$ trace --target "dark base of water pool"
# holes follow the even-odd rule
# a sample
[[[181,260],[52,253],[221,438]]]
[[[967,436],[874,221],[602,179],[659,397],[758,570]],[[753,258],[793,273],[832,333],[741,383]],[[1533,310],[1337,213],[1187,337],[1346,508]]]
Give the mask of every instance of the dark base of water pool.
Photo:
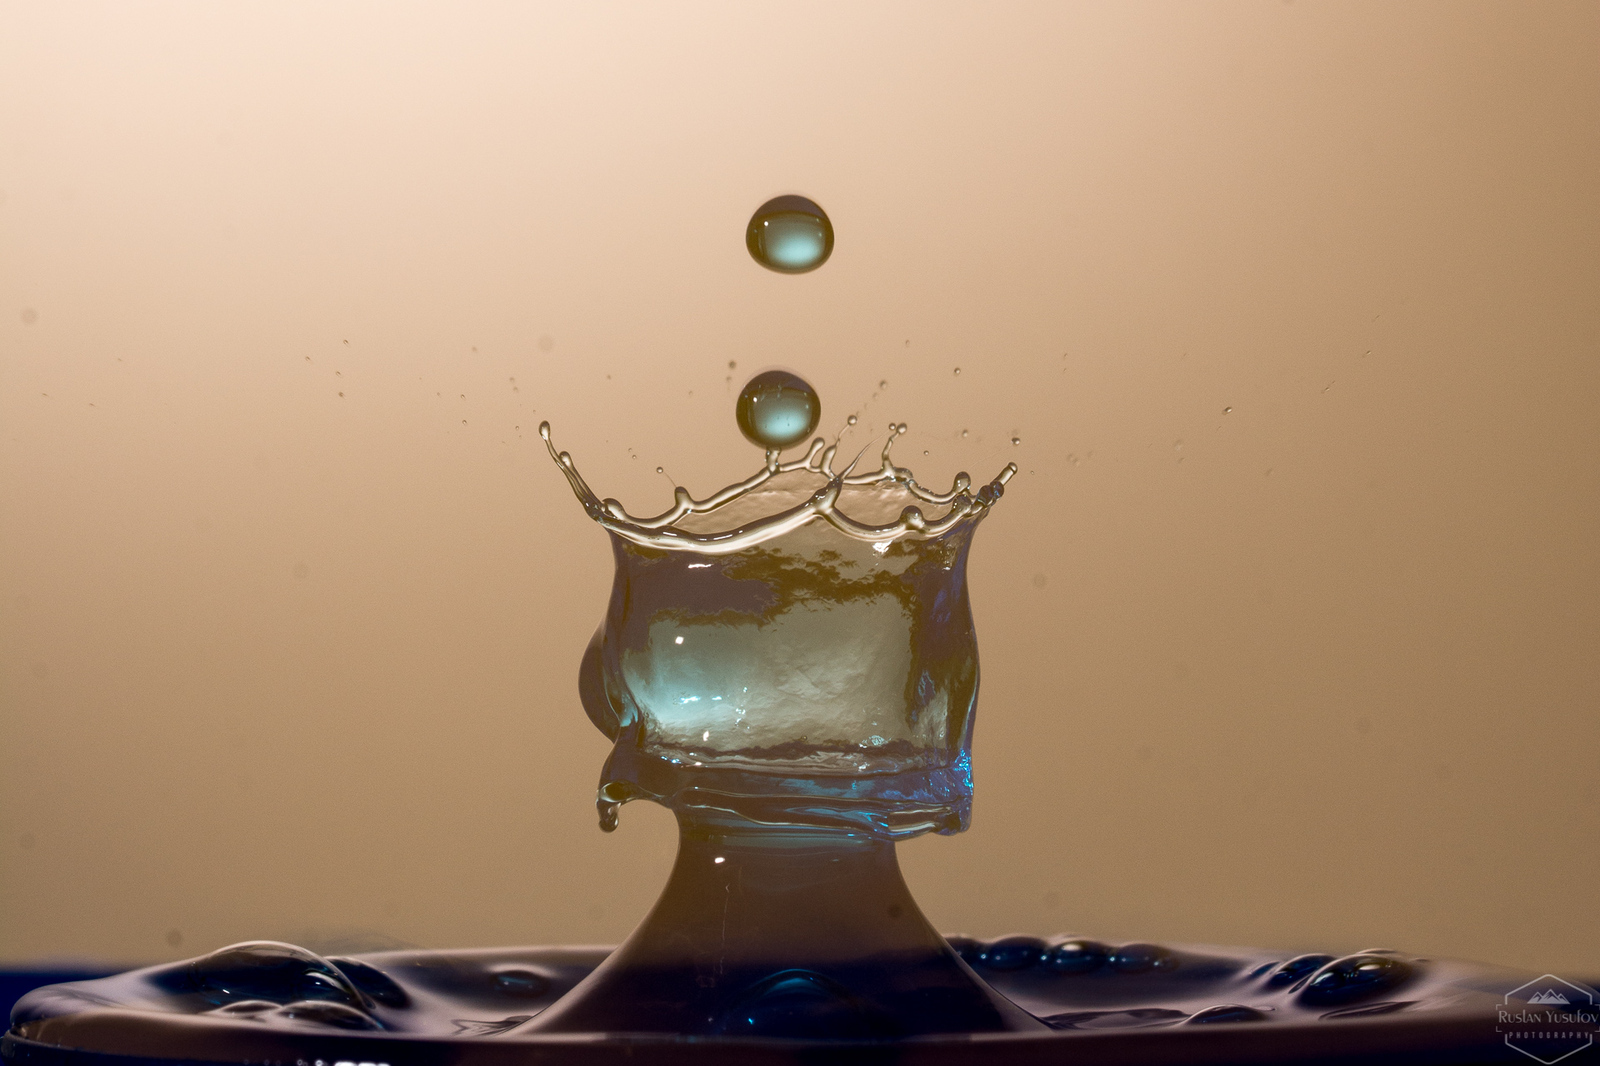
[[[894,1029],[907,1004],[885,1009],[852,989],[884,986],[881,971],[862,981],[868,968],[916,969],[915,960],[862,960],[863,974],[773,968],[769,971],[663,974],[660,987],[719,981],[738,988],[722,1018],[708,1019],[710,1034],[541,1032],[528,1024],[593,971],[612,950],[599,946],[388,952],[328,958],[289,945],[261,942],[227,948],[201,958],[35,989],[18,1000],[0,1053],[11,1066],[120,1066],[173,1061],[296,1066],[493,1066],[528,1063],[771,1063],[803,1061],[913,1063],[1481,1063],[1555,1059],[1563,1050],[1583,1050],[1594,1033],[1595,990],[1585,982],[1451,960],[1418,958],[1388,949],[1294,956],[1257,950],[1014,936],[987,941],[951,936],[948,941],[975,975],[1045,1026],[1033,1032],[939,1032],[936,1021],[911,1037]],[[942,1007],[935,992],[920,1007],[935,1018]]]

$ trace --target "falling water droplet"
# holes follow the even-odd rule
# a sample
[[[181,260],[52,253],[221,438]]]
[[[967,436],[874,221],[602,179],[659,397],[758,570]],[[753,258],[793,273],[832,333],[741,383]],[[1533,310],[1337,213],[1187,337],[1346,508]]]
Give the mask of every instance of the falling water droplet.
[[[852,414],[847,419],[847,424],[853,426],[857,424],[858,420],[857,416]]]
[[[780,450],[805,440],[817,427],[821,413],[820,397],[804,379],[787,372],[774,370],[758,374],[748,382],[741,392],[736,405],[736,419],[741,432],[751,441],[769,450]]]
[[[755,261],[773,271],[793,274],[807,272],[821,266],[831,254],[835,241],[831,223],[822,208],[813,201],[799,195],[785,195],[771,199],[758,208],[749,221],[746,234],[747,248]]]
[[[886,389],[889,383],[885,378],[884,380],[880,380],[879,387],[880,390]]]
[[[961,372],[961,367],[954,367],[954,376],[960,376]]]
[[[901,421],[895,428],[897,434],[904,435],[907,431],[907,424]]]
[[[1226,414],[1231,413],[1232,409],[1233,410],[1231,406],[1224,408],[1223,413]]]
[[[664,474],[664,467],[658,465],[656,468],[656,472],[659,474]]]
[[[961,430],[961,437],[966,439],[969,435],[969,431],[965,428]]]
[[[1010,439],[1013,446],[1019,446],[1021,442],[1020,436],[1014,436]]]

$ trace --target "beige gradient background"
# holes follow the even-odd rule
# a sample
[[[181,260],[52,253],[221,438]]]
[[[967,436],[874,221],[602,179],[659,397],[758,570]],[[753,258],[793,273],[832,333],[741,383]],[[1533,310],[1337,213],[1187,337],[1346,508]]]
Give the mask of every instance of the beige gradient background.
[[[0,78],[0,961],[158,961],[262,936],[327,947],[617,941],[643,913],[666,876],[675,834],[661,809],[631,805],[615,837],[597,831],[591,794],[607,746],[578,709],[574,670],[610,587],[609,553],[538,446],[544,417],[599,490],[642,509],[670,498],[657,464],[700,493],[756,467],[732,420],[733,394],[751,371],[784,364],[820,388],[830,431],[859,411],[862,444],[892,417],[912,427],[903,452],[928,480],[1023,468],[976,543],[971,579],[984,657],[973,831],[903,847],[908,880],[939,927],[983,936],[1023,930],[1337,950],[1389,946],[1589,975],[1600,973],[1600,418],[1600,7],[1593,3],[1236,3],[855,4],[5,4]],[[744,219],[767,197],[795,190],[826,205],[839,232],[833,261],[802,278],[761,271],[742,249]]]

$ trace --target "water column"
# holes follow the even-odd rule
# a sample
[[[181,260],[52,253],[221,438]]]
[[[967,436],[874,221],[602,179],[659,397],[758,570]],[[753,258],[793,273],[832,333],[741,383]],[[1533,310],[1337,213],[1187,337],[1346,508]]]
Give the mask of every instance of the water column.
[[[772,371],[753,380],[742,393],[737,417],[746,435],[766,449],[766,465],[755,476],[698,502],[683,488],[665,514],[642,520],[588,490],[569,455],[551,450],[587,510],[609,533],[617,566],[609,609],[580,667],[580,692],[589,718],[614,741],[596,796],[603,828],[614,826],[621,804],[645,798],[672,808],[680,825],[680,852],[664,894],[639,929],[585,981],[528,1027],[538,1031],[640,1031],[784,1036],[881,1037],[1039,1028],[1037,1022],[979,981],[922,916],[899,873],[894,841],[928,832],[957,833],[968,825],[972,792],[970,746],[978,683],[976,640],[966,590],[966,560],[975,528],[1001,493],[1012,468],[974,492],[965,474],[945,493],[929,492],[890,458],[897,427],[891,427],[877,470],[834,472],[835,447],[816,439],[804,458],[782,462],[781,448],[803,441],[816,427],[821,407],[809,386],[793,375]]]

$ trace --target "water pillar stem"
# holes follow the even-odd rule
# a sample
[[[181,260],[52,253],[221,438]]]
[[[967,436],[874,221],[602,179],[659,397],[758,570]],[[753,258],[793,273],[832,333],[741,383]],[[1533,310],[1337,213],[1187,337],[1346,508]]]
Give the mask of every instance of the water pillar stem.
[[[888,1037],[934,1032],[1028,1029],[1040,1024],[993,991],[971,972],[924,917],[901,876],[893,843],[863,832],[812,827],[759,825],[725,812],[694,808],[679,813],[680,847],[669,882],[646,919],[606,962],[528,1028],[546,1031],[670,1031],[699,1034]]]

